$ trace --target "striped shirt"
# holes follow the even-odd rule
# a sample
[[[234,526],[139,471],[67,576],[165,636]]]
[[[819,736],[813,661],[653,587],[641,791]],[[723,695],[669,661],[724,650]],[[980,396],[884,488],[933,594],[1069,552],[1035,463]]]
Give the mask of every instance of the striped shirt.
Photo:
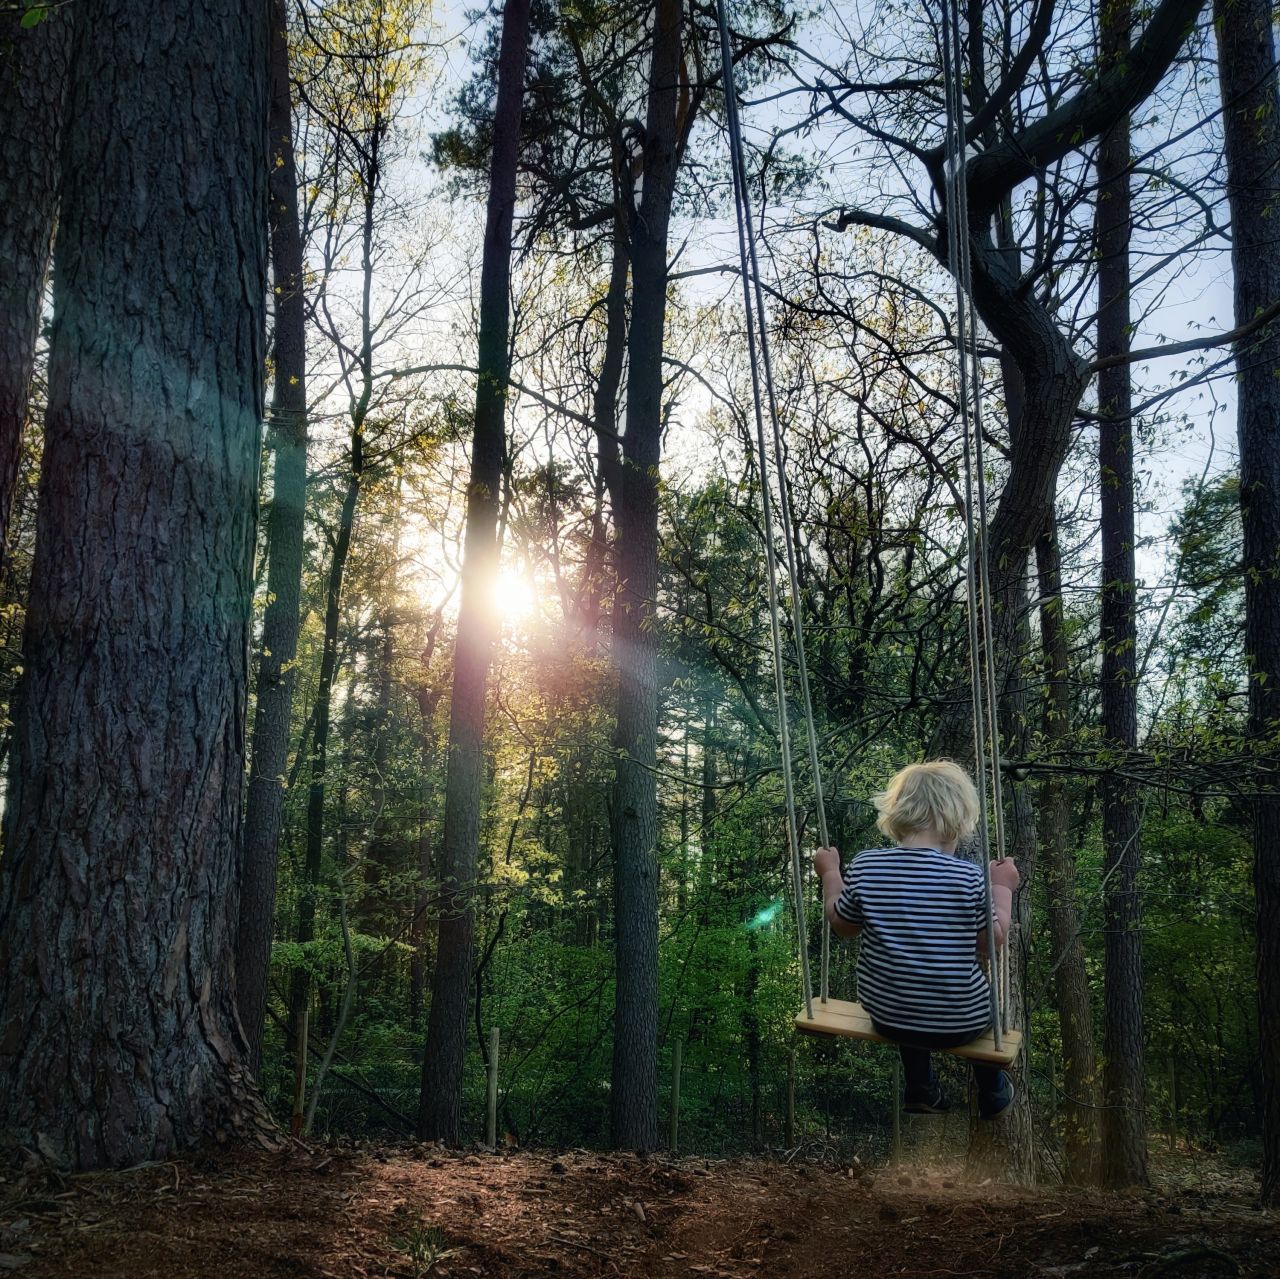
[[[984,877],[981,868],[952,854],[929,849],[894,849],[861,851],[844,870],[844,888],[834,907],[841,919],[862,927],[857,971],[858,999],[874,1020],[887,1027],[927,1034],[978,1034],[990,1024],[989,985],[976,957],[977,935],[987,924]]]

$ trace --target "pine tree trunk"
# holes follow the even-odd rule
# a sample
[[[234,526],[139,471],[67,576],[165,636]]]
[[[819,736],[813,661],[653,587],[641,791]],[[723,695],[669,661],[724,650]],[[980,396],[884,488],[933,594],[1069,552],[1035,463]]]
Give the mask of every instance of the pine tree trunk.
[[[20,466],[31,383],[57,207],[60,149],[73,11],[69,6],[57,6],[30,30],[19,27],[20,11],[0,15],[0,174],[4,175],[0,191],[0,381],[0,573],[8,562],[11,518]]]
[[[442,900],[417,1122],[419,1137],[458,1144],[462,1138],[461,1117],[466,1028],[474,939],[474,901],[484,769],[483,739],[486,685],[495,631],[491,591],[498,562],[497,525],[505,443],[505,413],[509,374],[508,337],[508,296],[519,140],[529,23],[529,0],[507,0],[504,9],[481,285],[477,391],[460,609],[454,655],[442,849]]]
[[[267,11],[221,0],[172,13],[137,1],[77,0],[64,145],[48,409],[33,572],[0,867],[0,1110],[6,1135],[74,1167],[93,1168],[159,1159],[228,1133],[270,1129],[249,1074],[236,1014],[233,963],[261,398],[266,260]]]
[[[662,361],[668,275],[667,233],[675,180],[682,7],[679,0],[656,0],[641,204],[630,220],[633,305],[629,344],[629,382],[619,499],[615,508],[619,584],[614,613],[613,660],[619,682],[615,742],[618,754],[613,800],[616,978],[611,1104],[613,1142],[618,1147],[647,1150],[657,1147],[658,899],[656,760],[658,689],[656,616],[658,528],[658,477],[661,442]]]
[[[1047,927],[1062,1050],[1064,1094],[1066,1179],[1076,1185],[1091,1185],[1097,1180],[1100,1143],[1096,1056],[1090,994],[1076,893],[1076,866],[1070,843],[1071,796],[1059,774],[1050,773],[1041,788],[1040,816]],[[1055,520],[1037,544],[1040,608],[1040,628],[1045,667],[1045,702],[1043,736],[1048,745],[1068,743],[1070,734],[1069,653],[1062,612],[1061,567]]]
[[[260,1067],[274,925],[278,842],[281,824],[299,627],[306,477],[307,427],[303,253],[298,211],[287,34],[287,6],[275,0],[271,14],[269,219],[275,303],[274,374],[268,443],[274,455],[273,488],[267,515],[267,601],[259,659],[242,862],[236,960],[238,1004],[255,1075]]]
[[[1104,1087],[1102,1182],[1111,1187],[1147,1184],[1146,1157],[1141,908],[1137,879],[1140,862],[1140,817],[1135,783],[1113,773],[1101,779],[1105,878]],[[1137,702],[1133,470],[1129,366],[1122,364],[1099,373],[1102,590],[1101,595],[1101,728],[1103,744],[1120,766],[1137,745]],[[1131,222],[1129,118],[1124,114],[1102,137],[1097,158],[1098,198],[1096,220],[1099,301],[1097,345],[1099,357],[1125,354],[1129,348],[1130,303],[1129,244]],[[1108,67],[1127,57],[1132,16],[1128,0],[1106,0],[1100,12],[1100,63]]]
[[[1263,0],[1215,0],[1229,201],[1231,210],[1236,322],[1245,323],[1280,296],[1280,247],[1276,242],[1276,209],[1280,201],[1280,102],[1271,6]],[[1261,336],[1241,340],[1236,349],[1239,378],[1237,389],[1246,622],[1245,650],[1249,664],[1249,730],[1258,739],[1274,738],[1280,717],[1280,385],[1280,325],[1272,324]],[[1262,1199],[1268,1207],[1280,1206],[1280,961],[1280,763],[1269,749],[1262,759],[1254,810],[1254,833],[1259,1041],[1263,1083],[1263,1140]]]

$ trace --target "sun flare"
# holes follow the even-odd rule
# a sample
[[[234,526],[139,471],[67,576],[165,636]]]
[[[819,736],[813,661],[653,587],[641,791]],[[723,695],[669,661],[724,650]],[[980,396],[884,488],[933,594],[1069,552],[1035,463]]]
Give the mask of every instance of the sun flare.
[[[536,591],[530,579],[515,569],[506,567],[500,570],[492,588],[492,604],[498,615],[506,622],[516,623],[529,619],[537,607]]]

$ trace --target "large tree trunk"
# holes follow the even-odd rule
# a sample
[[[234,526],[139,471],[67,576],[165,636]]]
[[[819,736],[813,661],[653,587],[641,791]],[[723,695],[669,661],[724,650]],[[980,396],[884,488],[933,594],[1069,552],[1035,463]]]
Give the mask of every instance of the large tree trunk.
[[[641,204],[629,214],[633,301],[629,344],[629,379],[620,491],[616,509],[619,584],[614,613],[613,659],[618,678],[616,742],[618,761],[613,796],[616,974],[611,1104],[613,1140],[618,1147],[650,1150],[657,1145],[658,899],[656,760],[658,693],[656,613],[658,528],[658,477],[661,442],[662,361],[668,275],[667,234],[676,171],[682,12],[681,0],[656,0]]]
[[[508,350],[510,265],[520,126],[529,28],[529,0],[507,0],[504,10],[480,295],[477,390],[460,608],[454,658],[441,862],[442,900],[417,1122],[419,1137],[460,1143],[466,1024],[474,939],[474,883],[476,878],[484,764],[483,739],[486,684],[496,627],[491,596],[498,556],[497,527],[505,437],[506,400],[510,368]]]
[[[1114,773],[1102,778],[1105,936],[1104,1020],[1104,1089],[1102,1182],[1112,1188],[1148,1182],[1146,1158],[1141,909],[1137,880],[1140,861],[1140,817],[1135,783]],[[1099,373],[1099,466],[1101,482],[1101,732],[1103,743],[1120,765],[1137,746],[1137,700],[1133,476],[1130,378],[1127,364],[1118,364]],[[1097,159],[1098,196],[1095,232],[1099,257],[1097,343],[1099,357],[1124,356],[1129,348],[1130,129],[1126,112],[1102,136]],[[1127,57],[1132,16],[1128,0],[1106,0],[1100,14],[1100,64],[1107,68]]]
[[[1276,241],[1276,208],[1280,200],[1280,108],[1271,7],[1265,0],[1215,0],[1232,235],[1236,321],[1243,324],[1280,296],[1280,247]],[[1273,324],[1259,337],[1237,344],[1238,414],[1246,621],[1245,649],[1249,666],[1249,729],[1259,739],[1273,738],[1280,715],[1280,380],[1280,325]],[[1267,1206],[1280,1206],[1280,980],[1280,793],[1276,792],[1280,765],[1271,749],[1262,760],[1254,809],[1254,836],[1259,1026],[1264,1111],[1262,1197]]]
[[[1093,1018],[1076,891],[1076,866],[1070,843],[1071,796],[1060,774],[1049,773],[1040,791],[1041,844],[1050,958],[1062,1048],[1066,1179],[1073,1184],[1090,1185],[1097,1180],[1100,1132]],[[1055,519],[1037,543],[1041,632],[1046,688],[1042,733],[1047,744],[1068,744],[1070,733],[1069,653],[1063,615],[1060,556]]]
[[[0,189],[0,301],[0,572],[8,561],[11,517],[18,475],[57,204],[60,147],[73,10],[66,6],[52,7],[32,30],[19,27],[21,10],[0,17],[0,163],[3,185]]]
[[[273,490],[267,517],[268,564],[266,604],[258,671],[242,862],[236,961],[238,1004],[255,1074],[260,1068],[274,919],[278,842],[281,822],[299,626],[306,476],[307,428],[303,254],[298,212],[287,33],[287,9],[282,0],[274,0],[271,17],[269,218],[275,302],[274,375],[268,442],[274,454]]]
[[[48,411],[22,688],[18,697],[0,873],[0,1108],[6,1136],[82,1169],[158,1159],[223,1134],[270,1123],[256,1098],[236,1017],[233,965],[266,290],[267,10],[214,0],[172,16],[150,4],[78,0],[63,160]]]

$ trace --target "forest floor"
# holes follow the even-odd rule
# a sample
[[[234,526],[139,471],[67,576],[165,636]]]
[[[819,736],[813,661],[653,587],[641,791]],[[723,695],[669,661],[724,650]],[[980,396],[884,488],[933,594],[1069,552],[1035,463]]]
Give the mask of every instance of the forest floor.
[[[761,1159],[647,1158],[586,1152],[445,1153],[432,1146],[213,1155],[122,1172],[65,1177],[42,1170],[0,1176],[0,1271],[31,1279],[78,1276],[100,1279],[399,1279],[546,1276],[692,1276],[739,1279],[834,1275],[1046,1279],[1118,1276],[1152,1279],[1280,1278],[1280,1216],[1255,1209],[1256,1182],[1248,1174],[1199,1176],[1197,1184],[1122,1195],[964,1184],[944,1168],[859,1169]]]

